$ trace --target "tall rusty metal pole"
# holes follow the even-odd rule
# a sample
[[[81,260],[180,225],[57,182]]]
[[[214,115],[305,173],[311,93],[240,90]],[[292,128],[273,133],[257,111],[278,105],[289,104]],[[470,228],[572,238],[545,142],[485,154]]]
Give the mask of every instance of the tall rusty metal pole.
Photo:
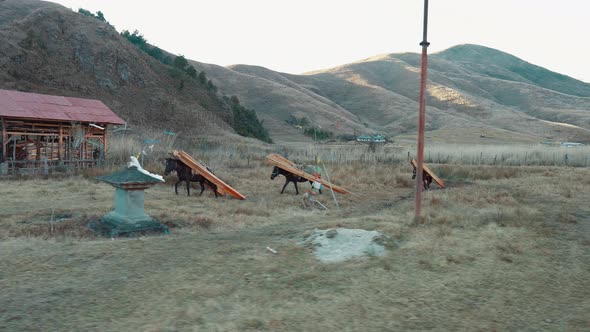
[[[422,46],[421,69],[419,103],[418,131],[417,158],[415,209],[415,220],[419,220],[421,216],[422,192],[423,186],[424,138],[426,103],[425,93],[427,80],[427,49],[430,44],[427,40],[428,7],[428,0],[424,0],[423,41],[419,44]]]

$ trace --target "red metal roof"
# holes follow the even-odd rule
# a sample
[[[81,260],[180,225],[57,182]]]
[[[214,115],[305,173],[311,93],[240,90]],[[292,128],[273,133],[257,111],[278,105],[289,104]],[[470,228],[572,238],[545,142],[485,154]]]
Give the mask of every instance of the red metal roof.
[[[6,117],[61,121],[88,122],[120,125],[126,123],[100,101],[80,98],[46,95],[7,90],[0,89],[0,117]]]

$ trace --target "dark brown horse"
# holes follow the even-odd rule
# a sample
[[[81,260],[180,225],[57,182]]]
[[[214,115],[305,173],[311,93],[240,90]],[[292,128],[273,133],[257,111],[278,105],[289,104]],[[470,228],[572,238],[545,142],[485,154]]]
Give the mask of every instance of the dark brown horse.
[[[281,192],[282,195],[284,191],[289,182],[291,182],[294,184],[296,191],[296,195],[300,194],[299,193],[298,189],[297,182],[309,182],[311,185],[313,182],[309,180],[294,174],[276,166],[274,166],[271,176],[271,180],[274,180],[278,175],[282,175],[284,176],[286,180]],[[321,188],[319,191],[320,195],[321,193]]]
[[[177,187],[180,182],[186,181],[187,191],[187,195],[190,196],[190,182],[199,182],[201,190],[199,195],[202,195],[205,189],[206,184],[214,193],[216,198],[218,197],[217,186],[213,183],[208,180],[200,174],[193,174],[193,170],[188,166],[179,160],[172,158],[166,158],[166,162],[165,175],[169,175],[172,171],[176,171],[179,180],[175,184],[175,192],[178,196],[178,191]],[[212,173],[213,173],[208,167],[207,169]]]
[[[432,176],[429,174],[424,170],[423,171],[423,177],[422,177],[424,189],[427,190],[428,190],[433,180]],[[413,168],[413,172],[412,179],[415,179],[417,175],[417,169],[412,164]]]

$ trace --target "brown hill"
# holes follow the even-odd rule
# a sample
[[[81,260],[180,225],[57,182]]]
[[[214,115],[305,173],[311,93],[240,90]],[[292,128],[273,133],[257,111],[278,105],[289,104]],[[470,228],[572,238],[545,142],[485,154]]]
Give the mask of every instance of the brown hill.
[[[506,142],[515,141],[563,140],[590,141],[590,84],[533,65],[503,52],[477,45],[461,45],[429,57],[429,69],[427,129],[432,132],[429,136],[445,141],[461,140],[486,142],[485,136],[495,133]],[[256,66],[237,65],[226,68],[201,64],[196,65],[207,70],[224,93],[238,95],[244,104],[257,110],[261,116],[268,119],[272,133],[288,133],[285,121],[291,115],[310,118],[312,122],[339,133],[381,132],[393,137],[415,132],[416,124],[420,61],[419,54],[403,53],[382,55],[334,68],[298,75],[280,73]],[[291,131],[284,137],[296,141],[298,132]]]
[[[125,39],[109,24],[74,12],[57,4],[38,1],[6,0],[0,2],[0,87],[6,89],[99,99],[125,120],[134,125],[179,131],[194,134],[225,134],[235,135],[228,123],[229,111],[223,102],[195,80],[173,74],[169,66],[164,65],[140,50]]]
[[[220,95],[236,95],[244,106],[256,110],[276,142],[309,141],[300,128],[286,121],[294,119],[305,119],[309,126],[339,134],[359,134],[377,132],[401,139],[409,137],[416,131],[416,123],[420,58],[414,53],[386,54],[325,70],[298,75],[280,73],[262,67],[242,65],[224,67],[191,61],[198,71],[205,71],[219,89],[217,94],[184,74],[180,75],[128,42],[108,23],[76,13],[53,3],[31,0],[0,0],[0,88],[99,99],[131,124],[198,134],[236,136],[231,126],[232,114]],[[495,136],[495,142],[554,140],[568,140],[590,142],[590,85],[531,64],[503,52],[477,45],[461,45],[429,56],[429,69],[427,130],[431,139],[445,141],[487,142],[486,137]]]

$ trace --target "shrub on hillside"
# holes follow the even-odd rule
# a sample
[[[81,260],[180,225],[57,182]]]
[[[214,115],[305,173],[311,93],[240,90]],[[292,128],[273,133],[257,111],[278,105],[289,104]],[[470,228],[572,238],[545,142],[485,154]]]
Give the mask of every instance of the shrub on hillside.
[[[149,45],[143,35],[136,30],[132,34],[127,30],[123,30],[120,35],[149,55],[162,63],[167,65],[171,65],[173,61],[170,56],[165,55],[163,51],[159,47]]]
[[[313,127],[307,127],[305,128],[304,129],[304,134],[314,139],[315,140],[321,140],[330,139],[334,137],[333,132],[319,128]]]
[[[100,11],[97,12],[96,15],[85,9],[81,8],[79,8],[78,13],[79,13],[85,16],[92,17],[101,21],[108,24],[108,23],[105,18],[103,13]]]
[[[348,141],[356,141],[357,135],[351,134],[342,134],[338,136],[337,135],[337,139],[341,141],[347,142]]]
[[[297,118],[296,116],[292,115],[290,115],[288,119],[285,121],[289,124],[294,126],[298,126],[305,127],[309,125],[309,122],[307,118],[305,117]]]
[[[256,138],[265,142],[272,143],[269,133],[263,125],[263,122],[258,119],[255,110],[248,109],[241,105],[240,104],[238,99],[235,95],[228,99],[225,95],[223,100],[230,105],[233,117],[233,129],[239,134],[243,136]]]

